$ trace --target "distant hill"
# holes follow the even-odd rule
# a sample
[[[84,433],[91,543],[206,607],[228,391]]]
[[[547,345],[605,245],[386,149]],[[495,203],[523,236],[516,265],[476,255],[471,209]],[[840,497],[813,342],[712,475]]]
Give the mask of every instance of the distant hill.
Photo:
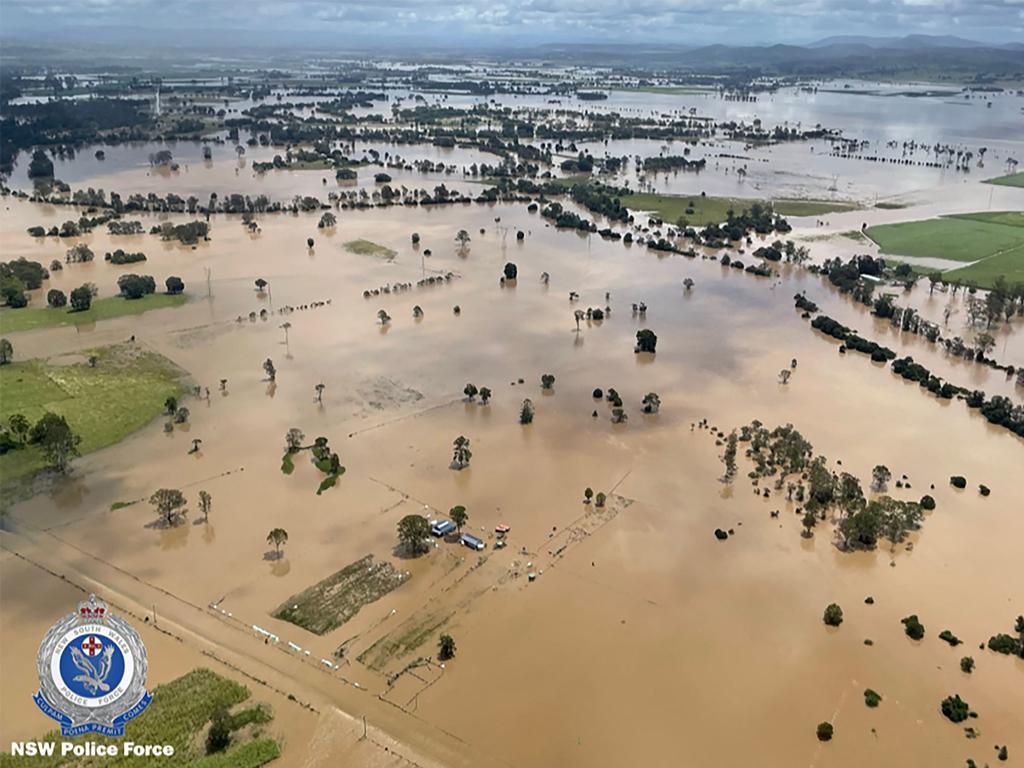
[[[914,34],[901,37],[843,36],[836,36],[828,37],[805,46],[809,48],[825,48],[837,45],[861,45],[873,48],[919,49],[940,47],[945,48],[971,48],[1002,47],[950,35],[928,35]]]

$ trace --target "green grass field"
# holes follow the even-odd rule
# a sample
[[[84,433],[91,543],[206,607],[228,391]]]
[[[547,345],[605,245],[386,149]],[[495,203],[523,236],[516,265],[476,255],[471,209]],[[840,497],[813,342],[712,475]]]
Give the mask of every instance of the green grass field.
[[[207,669],[197,669],[169,683],[156,687],[151,705],[140,716],[127,725],[124,740],[90,734],[67,740],[75,743],[122,744],[127,740],[143,745],[172,744],[175,754],[158,758],[116,756],[88,757],[59,756],[59,743],[64,740],[57,731],[47,733],[43,740],[58,742],[58,753],[52,757],[14,757],[6,753],[0,755],[0,768],[14,768],[24,766],[28,768],[131,768],[154,765],[167,767],[188,766],[195,768],[257,768],[277,758],[281,750],[276,740],[262,733],[260,726],[267,721],[266,709],[256,707],[232,712],[232,741],[223,752],[207,756],[205,752],[205,732],[215,712],[238,707],[250,697],[248,689]]]
[[[82,439],[79,449],[82,454],[108,446],[147,424],[162,412],[166,398],[180,393],[183,372],[162,356],[127,345],[117,345],[83,352],[83,356],[95,355],[99,361],[94,369],[84,361],[63,365],[37,359],[0,366],[0,421],[6,424],[11,415],[21,413],[33,424],[48,410],[63,416]],[[37,448],[31,445],[0,455],[0,486],[34,473],[46,465]]]
[[[651,211],[667,223],[676,224],[682,217],[690,226],[704,226],[725,221],[729,208],[738,213],[756,202],[766,202],[752,199],[691,196],[663,195],[641,193],[620,197],[621,203],[631,210]],[[848,203],[808,200],[774,200],[773,205],[775,210],[783,216],[812,216],[841,211],[853,210],[855,206]],[[694,213],[688,213],[687,209],[692,207]]]
[[[1014,173],[988,180],[985,183],[1014,187],[1024,187],[1024,171]]]
[[[20,309],[0,309],[0,330],[3,334],[53,327],[71,325],[80,325],[123,316],[137,314],[156,309],[181,306],[188,300],[184,294],[171,295],[160,293],[154,293],[139,299],[130,300],[119,296],[109,297],[95,300],[89,310],[78,312],[72,312],[64,308],[34,307],[30,306]]]
[[[966,266],[945,271],[943,277],[984,288],[992,285],[996,277],[1002,275],[1011,283],[1024,280],[1024,212],[1009,211],[959,214],[933,219],[869,227],[864,233],[879,246],[882,254],[894,256],[926,257],[971,263]]]
[[[345,249],[354,254],[370,256],[391,260],[397,255],[395,251],[383,245],[364,239],[359,239],[344,243]]]

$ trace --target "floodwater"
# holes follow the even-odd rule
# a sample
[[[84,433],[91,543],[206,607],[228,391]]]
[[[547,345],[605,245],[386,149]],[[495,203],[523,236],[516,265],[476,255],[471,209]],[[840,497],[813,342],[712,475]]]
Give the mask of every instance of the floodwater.
[[[147,252],[146,273],[182,276],[192,300],[185,306],[102,323],[12,335],[18,358],[53,356],[128,339],[166,355],[212,392],[209,400],[183,397],[192,414],[188,430],[164,434],[159,420],[116,445],[78,460],[70,479],[12,509],[3,540],[0,644],[3,648],[2,740],[40,735],[49,724],[31,703],[35,643],[82,593],[38,572],[36,563],[142,617],[151,611],[180,642],[146,629],[152,681],[160,683],[200,663],[266,681],[253,694],[274,704],[288,765],[398,762],[452,766],[621,765],[823,766],[983,764],[993,743],[1024,751],[1024,661],[976,649],[993,633],[1009,631],[1024,605],[1019,572],[1023,443],[958,402],[938,401],[859,354],[840,355],[793,310],[792,295],[802,289],[828,314],[961,384],[1012,394],[1003,374],[947,357],[930,344],[894,332],[805,271],[785,267],[777,280],[553,228],[518,204],[340,211],[335,231],[317,230],[318,213],[261,217],[261,234],[251,236],[236,217],[213,216],[211,240],[193,248],[97,232],[82,238],[98,254],[116,247]],[[734,485],[725,486],[713,436],[690,426],[703,418],[726,431],[757,418],[769,426],[792,422],[832,463],[867,480],[879,462],[913,485],[892,494],[910,500],[930,492],[939,504],[907,545],[849,554],[836,550],[825,525],[805,540],[792,504],[751,494],[744,462]],[[369,552],[411,575],[412,579],[322,638],[269,616],[283,601]],[[974,182],[924,195],[904,211],[859,211],[798,223],[794,237],[828,235],[872,223],[970,206],[1020,207],[1021,190],[991,189]],[[457,503],[468,507],[471,529],[489,542],[482,554],[443,541],[420,559],[395,556],[395,525],[407,513],[441,514]],[[25,227],[64,221],[69,211],[7,198],[0,213],[0,245],[6,258],[58,258],[71,243],[28,238]],[[279,472],[285,432],[292,427],[327,437],[348,470],[333,489],[314,495],[321,475],[301,457],[292,476]],[[211,518],[161,530],[145,501],[111,511],[111,504],[143,499],[162,486],[213,494]],[[109,296],[122,269],[100,262],[67,265],[51,282],[64,289],[90,279]],[[940,716],[939,701],[957,692],[979,713],[977,741]],[[447,284],[364,299],[363,290],[449,271],[457,276]],[[1024,355],[1019,321],[997,331],[997,359],[1020,365]],[[457,639],[456,659],[402,672],[417,657],[433,656],[442,630]],[[393,262],[347,253],[342,244],[362,237],[398,251]],[[920,288],[900,299],[939,319],[948,297]],[[594,387],[618,389],[630,421],[612,425],[608,405],[590,397]],[[472,440],[471,467],[450,470],[451,442],[460,434]],[[610,318],[576,330],[572,310],[608,303]],[[654,359],[633,354],[634,333],[647,326],[659,335]],[[836,238],[809,242],[815,258],[866,247]],[[278,526],[290,533],[283,560],[267,559],[266,532]],[[900,618],[917,613],[929,632],[921,644],[905,638]],[[299,653],[264,644],[250,627],[258,625],[303,648]],[[581,496],[586,486],[611,495],[606,512],[587,511]],[[822,625],[821,612],[830,601],[842,605],[847,619],[837,631]],[[419,635],[424,642],[388,657],[377,642]],[[488,406],[463,401],[466,381],[494,390]],[[652,390],[662,397],[659,415],[643,416],[639,400]],[[834,742],[819,744],[813,730],[824,719],[836,724]],[[534,424],[523,427],[516,416],[526,396],[537,406]],[[511,525],[509,547],[494,550],[494,525]],[[517,284],[498,284],[506,260],[519,265]],[[275,386],[264,381],[260,363],[269,356],[279,370]],[[452,238],[460,228],[471,232],[469,252],[460,255]],[[936,638],[948,627],[966,643],[954,650]],[[321,664],[342,644],[348,650],[338,670]],[[877,710],[862,704],[868,686],[885,697]],[[972,676],[959,671],[959,658],[970,653],[978,663]],[[788,386],[776,380],[793,357],[799,363]],[[951,317],[952,331],[968,335],[962,310]],[[947,485],[954,473],[969,478],[964,492]],[[280,314],[279,309],[329,300],[331,304]],[[557,376],[552,393],[540,391],[544,373]],[[365,714],[372,744],[357,741]],[[647,302],[646,319],[631,314],[635,301]],[[318,711],[309,712],[284,698],[289,692]],[[723,543],[712,535],[718,526],[736,533]],[[270,282],[266,296],[252,288],[257,276]],[[246,318],[263,307],[272,311],[266,321]],[[375,320],[382,307],[393,317],[388,327]],[[194,437],[204,440],[199,454],[186,453]],[[322,405],[313,400],[317,383],[326,384]]]

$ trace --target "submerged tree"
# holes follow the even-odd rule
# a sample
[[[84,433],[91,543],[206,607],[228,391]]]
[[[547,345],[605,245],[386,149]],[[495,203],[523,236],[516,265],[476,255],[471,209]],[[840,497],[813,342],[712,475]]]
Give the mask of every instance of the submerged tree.
[[[427,552],[429,548],[427,541],[430,534],[430,527],[426,518],[417,514],[411,514],[402,518],[397,525],[399,548],[410,555],[418,555]]]
[[[479,391],[475,385],[471,383],[467,383],[464,388],[463,392],[468,400],[471,402],[474,400]]]
[[[464,255],[468,250],[468,245],[471,240],[469,233],[465,229],[460,229],[455,237],[455,241],[459,244],[459,251],[460,255]]]
[[[492,395],[491,389],[487,387],[481,387],[479,390],[479,395],[481,399],[481,404],[487,405]]]
[[[876,465],[872,471],[872,480],[871,489],[876,492],[880,492],[885,491],[889,480],[891,479],[891,471],[884,465]]]
[[[542,389],[547,390],[551,390],[555,382],[555,376],[549,373],[541,375],[541,383]]]
[[[659,412],[661,403],[660,398],[657,393],[651,392],[645,395],[642,401],[643,412],[649,414],[654,414]]]
[[[450,509],[449,515],[453,523],[457,526],[457,530],[461,533],[461,528],[467,523],[469,516],[465,506],[457,505]]]
[[[448,634],[442,634],[439,639],[439,647],[438,656],[439,660],[444,661],[452,659],[454,657],[456,650],[456,645],[452,636]]]
[[[532,402],[529,398],[525,398],[521,406],[519,418],[520,423],[524,425],[532,423],[535,414],[535,410]]]
[[[657,341],[657,337],[655,333],[648,329],[644,329],[637,332],[636,336],[637,342],[634,350],[639,353],[655,353]]]
[[[183,507],[188,503],[180,490],[163,488],[154,492],[148,502],[155,507],[167,526],[172,526],[178,523],[184,514]]]
[[[281,548],[288,540],[288,534],[285,529],[277,527],[272,529],[268,534],[267,539],[267,543],[275,547],[275,559],[280,559],[281,555]]]
[[[461,435],[453,441],[453,459],[452,464],[454,468],[460,470],[469,465],[472,456],[469,439]]]
[[[198,509],[203,513],[204,519],[204,523],[208,521],[209,513],[212,507],[212,497],[206,490],[199,490],[199,498]]]
[[[723,481],[730,484],[735,477],[737,470],[736,458],[738,438],[734,429],[727,438],[725,449],[722,456],[722,460],[725,467],[725,472],[723,477]]]
[[[264,362],[262,367],[267,376],[268,380],[272,382],[276,381],[276,369],[273,362],[269,357]]]

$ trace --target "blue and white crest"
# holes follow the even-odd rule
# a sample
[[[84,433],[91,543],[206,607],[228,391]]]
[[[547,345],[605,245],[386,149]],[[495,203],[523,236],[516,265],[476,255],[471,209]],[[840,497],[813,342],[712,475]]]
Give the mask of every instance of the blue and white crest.
[[[137,716],[149,705],[152,697],[145,689],[147,659],[144,646],[137,632],[124,620],[110,614],[106,605],[90,595],[89,601],[78,604],[78,611],[63,618],[48,631],[40,647],[38,658],[40,690],[33,699],[44,713],[60,723],[62,734],[67,737],[93,732],[109,736],[123,736],[125,723]]]

